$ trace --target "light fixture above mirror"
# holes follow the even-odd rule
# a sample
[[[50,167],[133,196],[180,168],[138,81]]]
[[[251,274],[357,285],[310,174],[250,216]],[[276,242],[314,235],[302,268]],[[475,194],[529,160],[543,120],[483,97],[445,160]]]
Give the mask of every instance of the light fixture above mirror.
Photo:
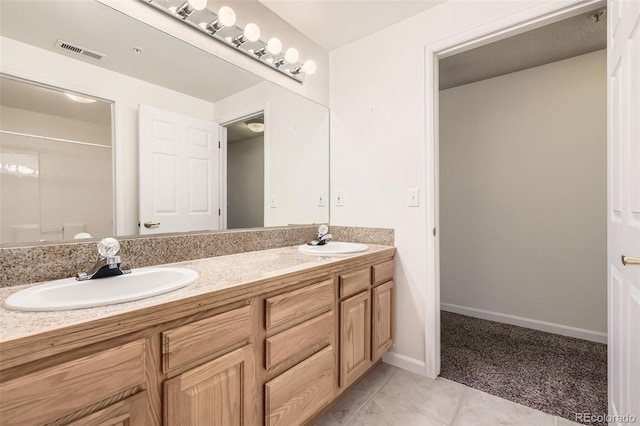
[[[282,56],[282,42],[274,36],[265,42],[260,39],[261,35],[260,29],[256,23],[249,23],[243,28],[236,25],[236,15],[231,7],[224,6],[219,9],[217,14],[211,10],[207,8],[207,0],[140,0],[195,28],[222,43],[251,57],[261,63],[299,82],[304,82],[306,75],[315,74],[317,67],[316,63],[310,58],[300,64],[300,56],[297,49],[289,47]]]

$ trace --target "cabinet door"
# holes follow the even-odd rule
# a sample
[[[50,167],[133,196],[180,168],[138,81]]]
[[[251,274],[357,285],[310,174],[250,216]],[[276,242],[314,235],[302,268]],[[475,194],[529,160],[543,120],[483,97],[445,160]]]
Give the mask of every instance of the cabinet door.
[[[254,404],[256,388],[252,345],[248,345],[230,353],[164,382],[164,424],[168,426],[229,426],[252,425],[257,423],[257,413]]]
[[[370,334],[371,318],[370,303],[371,291],[368,290],[340,302],[340,385],[343,389],[352,383],[372,365],[371,356],[371,343]]]
[[[141,424],[145,424],[145,393],[144,391],[92,414],[91,414],[67,425],[68,426],[133,426]]]
[[[373,360],[376,361],[382,357],[383,353],[389,349],[393,343],[393,333],[394,293],[394,282],[390,281],[377,287],[372,290],[372,313],[373,317],[372,324],[372,340]]]

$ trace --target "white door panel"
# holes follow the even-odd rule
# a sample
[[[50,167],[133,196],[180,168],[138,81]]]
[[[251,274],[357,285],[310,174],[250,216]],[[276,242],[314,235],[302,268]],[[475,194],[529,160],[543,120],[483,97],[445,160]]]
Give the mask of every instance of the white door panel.
[[[622,265],[621,256],[640,257],[640,0],[609,1],[608,48],[608,101],[609,117],[608,154],[609,174],[608,178],[609,210],[608,218],[609,314],[609,415],[622,417],[613,419],[613,424],[622,424],[625,415],[640,419],[640,265]]]
[[[140,232],[144,234],[219,229],[219,154],[218,139],[219,129],[217,124],[140,104],[139,131]],[[149,228],[144,226],[145,222],[159,224]]]

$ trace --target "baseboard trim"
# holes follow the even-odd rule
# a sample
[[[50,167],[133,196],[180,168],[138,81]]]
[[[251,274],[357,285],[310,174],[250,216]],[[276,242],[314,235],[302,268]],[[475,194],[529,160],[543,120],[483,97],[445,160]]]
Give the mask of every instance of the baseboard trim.
[[[441,310],[460,314],[477,318],[499,322],[538,330],[600,343],[607,344],[607,334],[599,332],[553,323],[522,317],[505,314],[457,305],[452,304],[440,303]]]
[[[426,374],[426,366],[424,362],[419,360],[402,355],[397,353],[391,352],[387,352],[383,354],[382,360],[386,363],[418,375],[425,376]]]

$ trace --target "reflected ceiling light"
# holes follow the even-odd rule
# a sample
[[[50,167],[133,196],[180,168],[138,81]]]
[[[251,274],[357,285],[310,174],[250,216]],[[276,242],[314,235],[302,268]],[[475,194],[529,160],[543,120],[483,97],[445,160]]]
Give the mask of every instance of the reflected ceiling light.
[[[64,95],[70,99],[76,102],[85,104],[89,104],[97,102],[97,100],[95,99],[90,98],[81,96],[75,94],[67,93],[65,91]]]
[[[260,28],[255,23],[249,23],[243,28],[236,25],[236,15],[231,7],[224,6],[219,9],[217,14],[211,10],[207,8],[207,0],[138,0],[162,11],[200,31],[219,42],[225,44],[275,70],[303,84],[306,75],[312,75],[318,67],[314,61],[308,60],[300,65],[300,53],[294,48],[288,48],[283,55],[283,44],[277,37],[272,37],[266,42],[260,40]],[[175,4],[182,4],[177,9]],[[285,68],[283,64],[291,64]]]
[[[245,123],[251,131],[258,133],[263,132],[264,132],[265,125],[264,125],[262,116],[259,118],[251,119],[246,121]]]
[[[236,20],[236,16],[234,10],[230,7],[224,6],[219,9],[218,14],[216,19],[208,23],[205,27],[206,30],[212,34],[214,34],[221,29],[225,27],[231,27],[235,25]]]
[[[257,25],[252,23],[248,23],[245,27],[243,33],[232,40],[232,43],[237,47],[247,42],[254,42],[260,40],[260,30]]]
[[[187,0],[176,10],[176,14],[183,19],[187,18],[195,11],[199,11],[205,9],[207,5],[207,0]]]
[[[253,53],[260,58],[266,54],[277,55],[282,51],[282,42],[277,38],[273,37],[268,40],[266,45],[259,49]]]

